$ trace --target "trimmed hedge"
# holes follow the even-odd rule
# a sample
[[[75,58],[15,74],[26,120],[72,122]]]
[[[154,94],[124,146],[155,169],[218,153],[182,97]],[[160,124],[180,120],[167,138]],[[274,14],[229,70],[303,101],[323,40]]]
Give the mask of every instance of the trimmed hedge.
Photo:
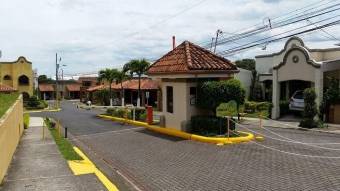
[[[272,107],[272,103],[266,102],[258,102],[250,101],[246,101],[244,105],[244,111],[247,113],[254,113],[260,111],[270,111]]]
[[[133,111],[132,109],[116,108],[109,108],[108,110],[107,108],[106,114],[116,117],[122,118],[126,118],[125,117],[126,114],[128,119],[133,119]],[[145,121],[146,119],[146,110],[144,109],[136,109],[135,112],[135,120],[140,121]]]
[[[215,135],[222,135],[227,133],[227,120],[226,118],[211,116],[195,116],[191,117],[191,130],[193,134],[204,135],[204,136]],[[235,125],[231,120],[230,123],[230,130],[235,130]]]

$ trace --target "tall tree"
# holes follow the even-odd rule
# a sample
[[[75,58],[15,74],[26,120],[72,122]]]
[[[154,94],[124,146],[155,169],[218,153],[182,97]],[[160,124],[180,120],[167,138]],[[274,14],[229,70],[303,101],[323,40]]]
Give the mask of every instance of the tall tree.
[[[123,83],[127,78],[128,80],[128,75],[127,75],[125,70],[123,69],[124,70],[117,71],[116,82],[117,85],[119,82],[121,89],[121,103],[123,107],[125,103],[124,100],[124,90]]]
[[[243,59],[241,60],[237,60],[235,63],[237,67],[248,70],[253,71],[255,70],[256,61],[253,59]]]
[[[114,80],[116,80],[117,74],[118,74],[118,70],[116,69],[112,69],[106,68],[108,69],[102,70],[99,71],[98,80],[99,81],[101,82],[105,80],[109,83],[109,94],[110,102],[110,106],[112,106],[112,88],[111,86]]]
[[[129,73],[132,77],[134,74],[138,76],[138,95],[137,106],[140,106],[141,94],[141,89],[140,87],[141,83],[141,79],[142,75],[146,73],[147,70],[150,65],[150,63],[144,59],[140,59],[142,60],[132,60],[125,64],[123,70]]]

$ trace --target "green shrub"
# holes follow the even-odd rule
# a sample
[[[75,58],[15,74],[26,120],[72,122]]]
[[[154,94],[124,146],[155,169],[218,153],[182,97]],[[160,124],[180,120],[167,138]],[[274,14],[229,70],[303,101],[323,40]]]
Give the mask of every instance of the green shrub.
[[[244,105],[244,111],[248,113],[255,113],[256,111],[256,102],[254,102],[246,101]]]
[[[32,108],[34,108],[38,107],[40,103],[37,97],[36,96],[32,96],[28,99],[27,104],[28,106]]]
[[[48,103],[44,100],[40,100],[40,104],[43,108],[47,108],[48,107]]]
[[[315,128],[320,127],[321,124],[318,118],[318,111],[317,106],[315,102],[316,96],[315,90],[313,88],[309,88],[304,90],[304,101],[305,103],[303,117],[302,121],[300,122],[300,126],[306,128]]]
[[[204,136],[215,135],[222,135],[227,133],[227,120],[226,118],[211,116],[195,116],[191,117],[191,130],[193,134],[204,135]],[[235,130],[235,125],[231,120],[230,123],[230,130]]]
[[[24,129],[27,129],[29,127],[30,115],[27,113],[25,113],[23,117],[24,121]]]
[[[206,109],[212,111],[215,115],[216,111],[216,108],[222,103],[226,103],[232,100],[236,101],[237,104],[240,105],[244,103],[245,95],[245,91],[243,87],[242,86],[240,81],[235,79],[230,79],[232,80],[220,81],[208,81],[201,83],[198,87],[197,102],[197,106],[203,109]]]
[[[268,102],[258,102],[250,101],[246,101],[244,105],[244,111],[248,113],[253,113],[257,112],[270,111],[272,107],[272,103]]]
[[[279,103],[280,111],[280,115],[284,115],[289,113],[290,112],[289,107],[289,101],[283,100],[282,99]]]

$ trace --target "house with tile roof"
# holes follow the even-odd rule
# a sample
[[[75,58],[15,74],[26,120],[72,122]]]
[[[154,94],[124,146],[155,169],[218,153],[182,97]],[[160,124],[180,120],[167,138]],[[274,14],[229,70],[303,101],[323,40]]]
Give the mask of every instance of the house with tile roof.
[[[4,84],[0,84],[0,93],[9,93],[17,91],[17,90],[13,88],[10,86]]]
[[[141,104],[142,106],[146,105],[155,106],[159,105],[158,101],[160,97],[159,90],[159,82],[151,79],[149,78],[141,78]],[[125,80],[122,84],[124,92],[124,96],[125,104],[132,105],[137,105],[138,87],[138,79],[132,78],[134,79]],[[121,105],[122,95],[121,89],[121,85],[120,83],[116,84],[115,82],[111,84],[112,91],[116,94],[117,99],[114,100],[114,105]],[[100,85],[88,88],[87,91],[89,95],[90,100],[95,103],[97,101],[94,98],[93,93],[104,89],[109,89],[109,85],[104,83]]]
[[[28,97],[33,95],[33,81],[34,83],[33,77],[32,62],[28,61],[25,57],[21,56],[15,61],[11,62],[0,62],[0,84],[8,86],[18,91],[18,92],[23,94],[23,99],[28,99]]]
[[[195,103],[196,99],[197,87],[198,81],[203,80],[225,80],[233,78],[235,74],[239,72],[236,66],[228,60],[213,53],[203,48],[188,41],[185,41],[163,56],[149,67],[148,72],[149,77],[161,81],[162,102],[163,114],[165,121],[165,127],[175,128],[183,131],[187,131],[189,122],[192,116],[201,114],[205,112],[196,107]]]

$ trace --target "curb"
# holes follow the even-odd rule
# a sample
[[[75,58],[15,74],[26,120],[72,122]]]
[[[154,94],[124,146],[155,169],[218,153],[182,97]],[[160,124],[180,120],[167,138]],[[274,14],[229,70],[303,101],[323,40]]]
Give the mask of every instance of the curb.
[[[33,113],[48,112],[58,112],[62,110],[63,109],[58,108],[60,109],[52,109],[42,110],[38,110],[26,111],[23,113]]]
[[[115,121],[121,122],[128,123],[132,125],[145,127],[147,129],[156,132],[172,136],[178,137],[189,140],[193,140],[195,141],[214,144],[231,144],[251,141],[254,139],[254,135],[252,133],[244,132],[239,131],[239,132],[248,135],[244,137],[219,138],[208,137],[187,133],[176,129],[170,128],[163,128],[158,126],[150,125],[146,123],[122,118],[115,117],[104,115],[97,115],[97,117],[98,117]]]

